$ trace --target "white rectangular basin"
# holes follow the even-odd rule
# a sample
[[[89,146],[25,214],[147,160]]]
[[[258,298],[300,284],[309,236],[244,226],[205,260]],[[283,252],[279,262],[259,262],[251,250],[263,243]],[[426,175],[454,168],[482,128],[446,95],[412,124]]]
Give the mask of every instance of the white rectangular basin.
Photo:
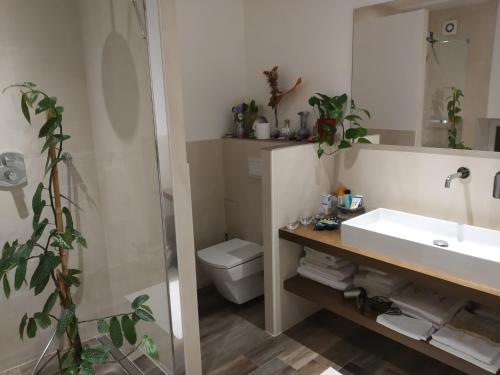
[[[493,230],[436,219],[393,210],[380,208],[346,221],[342,223],[341,238],[344,244],[369,250],[381,255],[430,270],[500,290],[500,231]],[[433,244],[435,240],[446,241],[449,247],[441,247]]]

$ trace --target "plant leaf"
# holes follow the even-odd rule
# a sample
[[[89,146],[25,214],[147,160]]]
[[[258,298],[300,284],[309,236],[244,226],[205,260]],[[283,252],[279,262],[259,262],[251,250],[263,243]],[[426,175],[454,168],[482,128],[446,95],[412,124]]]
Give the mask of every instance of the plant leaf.
[[[15,290],[19,290],[25,281],[27,269],[27,264],[28,262],[26,258],[23,258],[19,259],[15,273],[15,279],[14,284]]]
[[[75,315],[75,305],[72,304],[66,309],[61,313],[57,326],[56,332],[57,336],[61,337],[65,333],[67,328],[69,324],[73,319]]]
[[[371,144],[371,141],[365,138],[362,138],[362,137],[358,139],[357,142],[363,144]]]
[[[152,338],[146,335],[145,335],[141,343],[141,347],[145,353],[155,360],[159,360],[159,352],[157,346]]]
[[[28,316],[26,312],[21,320],[19,327],[19,333],[21,340],[24,340],[24,333],[26,326],[28,318]]]
[[[37,326],[36,322],[34,318],[29,318],[27,326],[27,334],[28,338],[33,338],[36,336],[37,330]]]
[[[135,311],[137,309],[149,299],[149,296],[147,295],[139,295],[141,296],[136,297],[132,303],[132,307]]]
[[[340,149],[344,149],[352,147],[351,143],[348,142],[344,140],[341,140],[338,147]]]
[[[59,296],[59,292],[57,289],[52,293],[51,293],[45,303],[42,311],[43,313],[49,315],[56,303]]]
[[[38,224],[34,230],[31,239],[32,242],[35,243],[39,240],[43,233],[46,227],[49,223],[49,221],[46,217],[42,222],[38,223]]]
[[[21,106],[22,112],[27,122],[31,124],[31,120],[30,115],[28,104],[29,100],[26,93],[23,93],[21,97]]]
[[[117,317],[112,317],[110,321],[110,336],[112,341],[114,345],[118,348],[122,347],[123,343],[123,336],[121,327]]]
[[[67,207],[63,207],[62,211],[65,217],[66,224],[66,228],[73,230],[73,221],[71,213]]]
[[[43,329],[50,327],[51,323],[52,323],[50,317],[42,312],[38,312],[34,314],[34,317],[39,327]]]
[[[43,97],[45,98],[41,99],[35,111],[36,114],[38,114],[54,107],[55,107],[57,100],[55,97]]]
[[[345,133],[345,137],[348,139],[356,139],[358,136],[358,128],[348,128]]]
[[[109,333],[109,329],[110,329],[108,324],[105,320],[101,319],[99,321],[98,319],[97,326],[98,332],[101,334],[105,334]]]
[[[135,323],[130,319],[128,315],[124,315],[121,320],[122,330],[123,328],[123,333],[128,342],[132,345],[136,344],[137,340],[137,335],[135,327]]]
[[[49,280],[52,271],[58,266],[60,262],[60,258],[50,251],[39,256],[39,262],[37,267],[34,272],[30,281],[30,289],[35,289],[35,295],[39,294],[43,291]]]
[[[91,348],[85,348],[82,354],[82,359],[92,364],[94,364],[105,363],[108,359],[109,357],[107,348],[103,346],[99,346],[101,347]]]
[[[43,138],[48,136],[61,125],[60,117],[50,117],[46,122],[40,129],[39,134],[39,138]]]
[[[9,298],[11,294],[11,290],[9,281],[7,275],[8,274],[4,274],[3,279],[3,288],[5,295],[7,299]]]
[[[148,312],[140,308],[136,310],[135,313],[140,319],[147,322],[151,322],[155,321],[154,317]]]
[[[41,197],[44,187],[43,183],[39,183],[35,192],[32,199],[32,208],[34,213],[39,215],[42,211],[44,207],[44,205]]]

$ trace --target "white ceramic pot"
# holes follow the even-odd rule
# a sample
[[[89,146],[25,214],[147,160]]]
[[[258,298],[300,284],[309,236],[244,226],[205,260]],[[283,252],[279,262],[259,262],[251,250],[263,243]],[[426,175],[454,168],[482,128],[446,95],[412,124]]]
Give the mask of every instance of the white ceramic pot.
[[[270,139],[270,123],[259,123],[255,122],[254,125],[256,138],[259,139]]]

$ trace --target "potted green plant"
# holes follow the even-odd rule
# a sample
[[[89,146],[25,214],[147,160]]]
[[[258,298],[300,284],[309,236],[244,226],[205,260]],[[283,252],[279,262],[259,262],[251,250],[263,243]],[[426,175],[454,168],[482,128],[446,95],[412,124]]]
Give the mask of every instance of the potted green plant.
[[[50,288],[50,293],[43,307],[20,316],[19,334],[22,340],[26,337],[30,339],[34,339],[39,331],[55,326],[56,335],[67,342],[67,346],[57,351],[60,372],[66,375],[92,375],[96,366],[113,361],[108,348],[103,346],[91,347],[82,342],[80,331],[81,325],[96,324],[99,333],[109,335],[114,345],[118,348],[122,347],[125,341],[135,346],[135,350],[141,348],[154,359],[158,359],[158,350],[152,339],[147,335],[138,340],[137,327],[140,321],[150,322],[154,321],[151,309],[145,303],[150,298],[146,295],[138,296],[132,303],[129,311],[100,318],[91,317],[81,318],[73,297],[75,289],[81,285],[81,270],[69,267],[69,257],[80,249],[87,248],[87,241],[76,227],[69,206],[78,207],[60,191],[58,164],[62,161],[63,145],[71,137],[64,133],[63,122],[64,108],[58,104],[58,99],[47,94],[31,82],[8,86],[3,92],[10,88],[20,88],[21,110],[27,122],[31,125],[32,113],[44,116],[44,123],[38,133],[41,143],[41,153],[46,155],[45,176],[38,185],[32,200],[32,233],[28,238],[4,243],[0,258],[0,277],[6,299],[10,297],[12,289],[18,290],[27,286],[36,296]],[[58,303],[60,307],[60,312],[55,311]],[[30,263],[37,263],[33,268]]]
[[[258,114],[258,107],[256,104],[255,100],[251,100],[249,104],[244,102],[232,108],[233,120],[235,124],[239,124],[243,129],[243,135],[248,138],[253,137],[253,127],[254,123],[257,118]]]
[[[351,101],[349,112],[346,116],[346,110],[348,99],[347,94],[336,96],[329,96],[321,93],[317,93],[309,99],[309,105],[311,105],[317,117],[317,133],[318,148],[317,152],[320,159],[324,154],[331,155],[341,149],[350,148],[353,143],[372,143],[365,137],[367,134],[367,129],[361,126],[361,122],[363,119],[362,114],[367,118],[371,118],[370,112],[365,109],[357,107],[353,99]],[[324,144],[328,145],[331,151],[327,153],[323,147]],[[349,123],[349,127],[344,126],[346,121]],[[339,128],[341,128],[341,132],[337,133]]]
[[[465,149],[469,150],[472,148],[465,146],[464,141],[459,141],[458,136],[458,126],[463,124],[463,119],[460,115],[461,111],[461,99],[464,95],[462,90],[453,86],[449,89],[451,90],[451,95],[447,99],[447,109],[449,125],[448,132],[448,147],[454,149]]]

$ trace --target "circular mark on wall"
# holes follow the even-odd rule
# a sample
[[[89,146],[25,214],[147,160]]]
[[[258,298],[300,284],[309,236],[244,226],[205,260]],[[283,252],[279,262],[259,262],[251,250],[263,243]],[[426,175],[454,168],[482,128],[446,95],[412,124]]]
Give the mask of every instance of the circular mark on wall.
[[[123,139],[128,139],[133,136],[137,128],[139,104],[139,93],[137,75],[132,55],[128,44],[121,34],[113,31],[108,36],[104,44],[101,67],[103,94],[106,107],[110,121],[117,135]]]

